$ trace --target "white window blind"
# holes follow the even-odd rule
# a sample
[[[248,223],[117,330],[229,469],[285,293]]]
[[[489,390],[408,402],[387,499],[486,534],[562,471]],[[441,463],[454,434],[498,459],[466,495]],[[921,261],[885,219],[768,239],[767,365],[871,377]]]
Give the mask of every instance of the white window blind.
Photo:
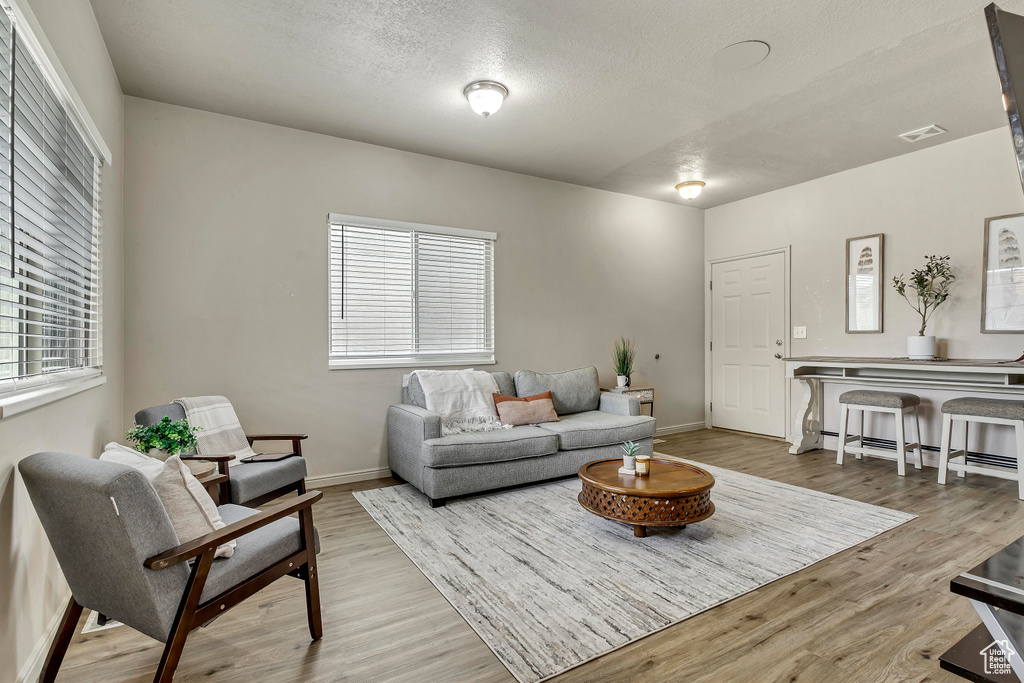
[[[6,13],[0,11],[0,394],[30,387],[102,367],[100,276],[100,158],[95,154],[72,116]]]
[[[330,362],[332,367],[357,367],[494,363],[493,274],[494,234],[387,221],[332,215],[330,221]]]

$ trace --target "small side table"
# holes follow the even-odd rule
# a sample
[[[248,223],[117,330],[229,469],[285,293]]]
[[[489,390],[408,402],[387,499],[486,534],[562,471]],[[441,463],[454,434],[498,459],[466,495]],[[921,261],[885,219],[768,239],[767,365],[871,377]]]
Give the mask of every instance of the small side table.
[[[650,416],[653,417],[654,405],[654,389],[649,387],[629,387],[627,388],[600,389],[603,391],[637,397],[641,405],[641,413],[643,405],[650,405]]]

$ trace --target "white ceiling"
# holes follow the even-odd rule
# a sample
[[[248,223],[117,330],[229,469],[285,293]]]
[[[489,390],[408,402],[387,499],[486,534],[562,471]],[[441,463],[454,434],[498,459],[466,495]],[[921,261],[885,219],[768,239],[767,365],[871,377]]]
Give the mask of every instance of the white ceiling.
[[[985,0],[523,0],[91,0],[125,94],[618,192],[706,208],[1005,125],[983,11]],[[721,48],[743,40],[763,40],[772,48],[764,62],[739,73],[718,73],[710,59]],[[472,113],[462,93],[469,81],[493,79],[507,85],[510,95],[501,111],[486,120]],[[935,122],[950,133],[911,146],[895,135]],[[694,203],[678,199],[673,185],[688,179],[705,179],[708,187]],[[1024,14],[1024,0],[999,0],[1004,9]]]

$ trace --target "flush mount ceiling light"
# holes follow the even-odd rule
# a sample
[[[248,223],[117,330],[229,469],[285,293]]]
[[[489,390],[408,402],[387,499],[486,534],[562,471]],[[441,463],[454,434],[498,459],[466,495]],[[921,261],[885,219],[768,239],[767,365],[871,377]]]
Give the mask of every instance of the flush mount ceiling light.
[[[473,111],[486,118],[499,110],[508,94],[507,88],[501,84],[493,81],[478,81],[468,85],[465,89],[464,93]]]
[[[769,45],[762,41],[753,40],[732,44],[722,49],[712,56],[711,63],[716,70],[723,73],[729,73],[741,71],[750,68],[764,60],[768,55],[770,51]]]
[[[698,197],[706,184],[702,181],[688,181],[676,185],[675,188],[683,199],[694,199]]]

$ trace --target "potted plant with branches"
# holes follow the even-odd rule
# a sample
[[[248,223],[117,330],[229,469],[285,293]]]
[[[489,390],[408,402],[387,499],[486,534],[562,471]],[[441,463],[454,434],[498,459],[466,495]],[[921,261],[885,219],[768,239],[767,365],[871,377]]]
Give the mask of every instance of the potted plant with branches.
[[[636,347],[633,341],[624,337],[621,337],[615,341],[613,354],[614,366],[617,376],[617,388],[627,388],[630,384],[630,378],[632,371],[636,353]]]
[[[908,278],[901,274],[893,277],[893,285],[897,291],[920,316],[921,322],[918,335],[908,337],[908,357],[913,360],[934,360],[936,345],[934,335],[925,335],[926,328],[935,311],[949,296],[951,287],[956,279],[950,264],[950,256],[927,256],[924,267],[913,270]]]

